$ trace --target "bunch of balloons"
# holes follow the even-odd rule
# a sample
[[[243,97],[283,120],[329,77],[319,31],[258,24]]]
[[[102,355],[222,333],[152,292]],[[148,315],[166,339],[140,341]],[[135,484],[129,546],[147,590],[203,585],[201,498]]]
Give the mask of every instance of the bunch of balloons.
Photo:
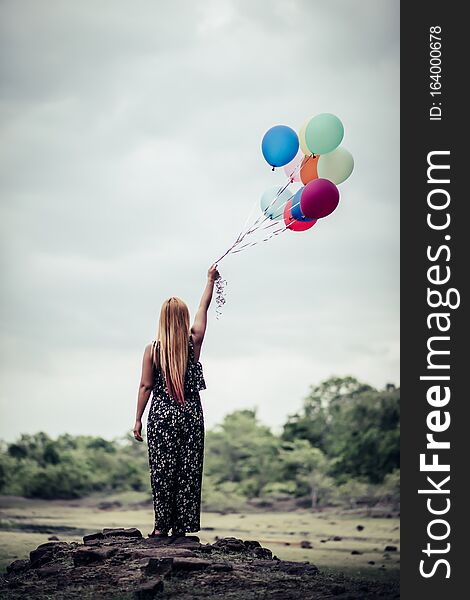
[[[263,156],[273,170],[277,167],[282,167],[289,180],[286,186],[269,188],[261,197],[261,210],[266,217],[272,220],[284,220],[285,227],[293,231],[303,231],[311,228],[319,220],[331,214],[338,207],[340,196],[337,186],[346,180],[354,169],[354,159],[350,152],[340,145],[344,136],[344,128],[340,118],[330,113],[321,113],[309,119],[301,128],[298,134],[290,127],[283,125],[277,125],[269,129],[265,134],[261,144]],[[293,194],[289,189],[289,184],[299,183],[301,187]]]
[[[251,222],[251,212],[242,228],[233,242],[213,264],[220,263],[226,256],[244,251],[258,244],[266,241],[288,229],[296,232],[308,230],[319,220],[331,214],[338,205],[340,196],[337,186],[348,178],[354,168],[354,161],[351,153],[340,145],[344,135],[344,126],[338,117],[329,113],[322,113],[311,118],[303,125],[298,134],[290,127],[283,125],[274,126],[267,131],[262,140],[262,154],[273,170],[277,167],[283,167],[288,179],[285,185],[271,187],[264,192],[260,201],[262,213]],[[225,291],[226,280],[219,278],[216,282],[216,315],[219,319],[222,306],[225,302]],[[289,187],[294,184],[301,187],[293,192]]]

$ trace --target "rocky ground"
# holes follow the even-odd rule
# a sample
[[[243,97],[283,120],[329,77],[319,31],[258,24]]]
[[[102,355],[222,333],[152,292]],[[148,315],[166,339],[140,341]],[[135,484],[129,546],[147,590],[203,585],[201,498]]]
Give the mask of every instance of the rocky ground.
[[[118,599],[177,598],[183,600],[222,598],[229,600],[295,600],[324,600],[334,598],[342,600],[399,599],[398,584],[364,581],[323,573],[314,564],[280,560],[256,541],[228,537],[216,540],[213,544],[201,544],[197,536],[160,539],[143,538],[139,529],[108,529],[83,537],[83,543],[52,540],[31,551],[29,560],[15,560],[7,568],[7,572],[0,577],[0,597],[6,600],[14,598],[42,599]]]

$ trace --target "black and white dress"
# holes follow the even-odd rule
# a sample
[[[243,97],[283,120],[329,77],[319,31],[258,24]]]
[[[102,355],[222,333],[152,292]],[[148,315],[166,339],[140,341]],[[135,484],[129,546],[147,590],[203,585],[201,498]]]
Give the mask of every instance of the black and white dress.
[[[194,343],[191,334],[188,341],[188,361],[185,377],[185,402],[183,406],[170,396],[160,367],[156,369],[152,400],[147,423],[147,432],[150,475],[155,516],[155,529],[163,531],[184,532],[196,532],[200,530],[200,512],[205,432],[203,411],[199,395],[200,390],[206,389],[201,362],[194,362]],[[154,341],[157,347],[157,356],[159,351],[159,342]]]

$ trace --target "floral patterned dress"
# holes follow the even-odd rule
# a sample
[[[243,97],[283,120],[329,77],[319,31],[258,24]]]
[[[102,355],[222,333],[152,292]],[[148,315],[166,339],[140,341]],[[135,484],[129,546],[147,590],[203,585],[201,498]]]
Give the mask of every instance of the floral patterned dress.
[[[199,395],[200,390],[206,389],[201,362],[194,362],[194,341],[189,335],[188,363],[185,375],[185,398],[186,402],[182,405],[170,397],[160,367],[155,372],[155,380],[147,424],[148,451],[151,483],[155,516],[155,529],[168,532],[172,528],[173,533],[196,532],[200,530],[200,512],[205,432],[203,411]],[[159,342],[153,341],[159,352]]]

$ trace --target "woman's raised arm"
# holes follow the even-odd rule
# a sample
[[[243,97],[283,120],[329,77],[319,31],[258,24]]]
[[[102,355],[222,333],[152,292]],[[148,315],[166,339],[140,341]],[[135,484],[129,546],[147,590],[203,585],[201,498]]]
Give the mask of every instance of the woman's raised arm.
[[[191,333],[193,337],[195,347],[196,359],[197,361],[199,352],[205,333],[207,322],[207,312],[212,299],[214,284],[216,280],[220,277],[216,265],[212,265],[208,270],[207,279],[207,283],[201,298],[200,304],[196,313],[193,325],[191,328]]]

